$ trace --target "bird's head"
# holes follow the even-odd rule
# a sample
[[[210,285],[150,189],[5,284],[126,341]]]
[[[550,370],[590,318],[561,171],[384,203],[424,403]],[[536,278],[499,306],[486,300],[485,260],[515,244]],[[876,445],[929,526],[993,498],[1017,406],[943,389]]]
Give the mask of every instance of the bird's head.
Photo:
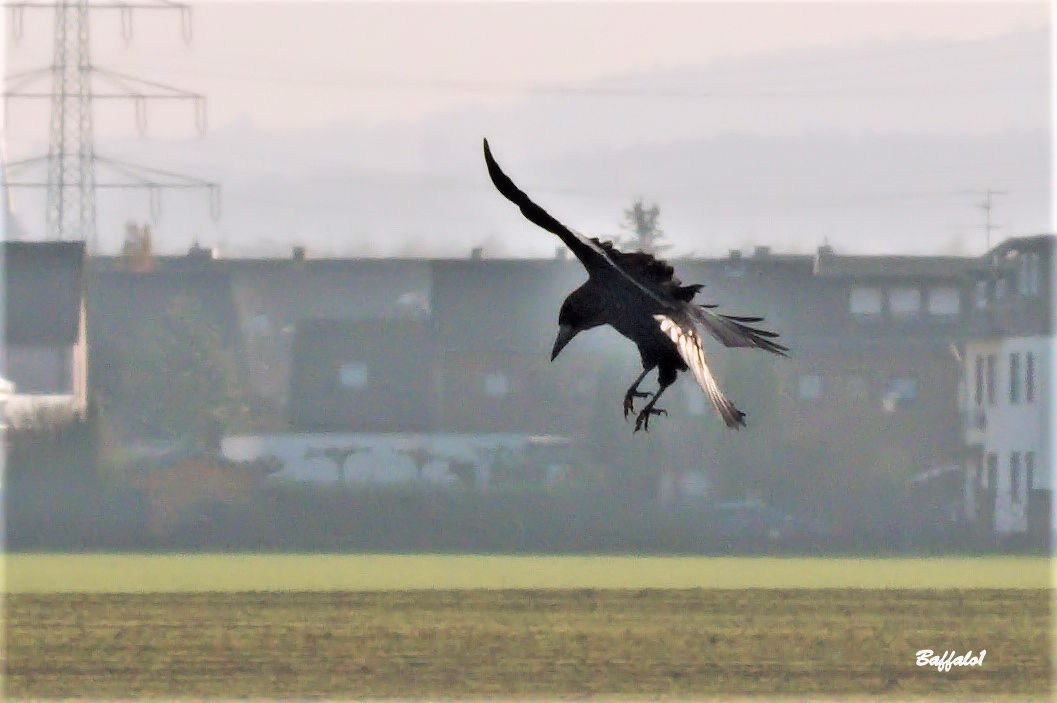
[[[551,358],[552,362],[562,350],[572,339],[578,333],[604,323],[602,317],[602,311],[598,298],[582,288],[576,290],[566,298],[561,307],[558,320],[559,330],[552,351]]]

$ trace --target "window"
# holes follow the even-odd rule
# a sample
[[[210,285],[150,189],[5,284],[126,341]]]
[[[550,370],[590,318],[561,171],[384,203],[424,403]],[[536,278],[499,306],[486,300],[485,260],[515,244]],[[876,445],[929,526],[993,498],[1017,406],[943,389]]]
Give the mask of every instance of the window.
[[[1015,404],[1019,403],[1020,393],[1020,354],[1015,352],[1010,354],[1009,359],[1009,399],[1011,404]]]
[[[746,268],[744,264],[738,263],[728,263],[724,268],[724,274],[729,278],[738,278],[744,276],[746,272]]]
[[[960,310],[960,299],[958,290],[953,287],[936,287],[928,289],[927,302],[927,308],[929,313],[934,315],[953,316],[958,314]]]
[[[1040,294],[1042,274],[1041,258],[1038,253],[1033,253],[1028,256],[1029,265],[1028,270],[1028,295],[1036,295]]]
[[[889,289],[888,294],[889,309],[892,315],[899,317],[911,317],[916,316],[920,313],[921,305],[921,294],[919,288],[909,287],[900,287]]]
[[[885,412],[892,413],[898,408],[906,406],[918,396],[918,382],[916,378],[910,377],[895,377],[889,379],[885,394],[882,399],[882,405]]]
[[[878,315],[881,311],[882,303],[881,290],[877,288],[861,287],[852,287],[850,291],[849,300],[849,310],[854,315]]]
[[[974,304],[977,309],[981,309],[986,308],[988,301],[988,282],[985,280],[978,280],[974,286]]]
[[[1026,490],[1029,494],[1035,487],[1035,456],[1033,451],[1029,451],[1024,454],[1025,472],[1026,473],[1025,484]]]
[[[974,397],[975,405],[980,406],[983,400],[983,384],[984,380],[983,367],[983,356],[978,354],[975,358],[975,384]]]
[[[888,392],[901,400],[911,400],[917,398],[918,386],[918,382],[916,378],[910,377],[898,377],[890,379],[888,386]]]
[[[984,487],[988,490],[993,491],[997,490],[997,455],[993,453],[989,453],[987,457],[987,485]]]
[[[803,374],[799,377],[798,384],[798,397],[803,400],[814,400],[821,397],[821,376],[818,374]]]
[[[19,393],[61,394],[71,393],[67,357],[69,350],[59,347],[33,346],[15,346],[6,348],[6,371],[3,375],[13,383]]]
[[[1025,400],[1031,403],[1034,399],[1035,384],[1034,369],[1034,356],[1032,352],[1027,352],[1025,359]]]
[[[1006,296],[1008,288],[1008,283],[1006,278],[1000,278],[995,281],[995,300],[1003,300]]]
[[[1010,487],[1011,501],[1014,503],[1021,503],[1020,485],[1021,457],[1020,452],[1012,452],[1010,456]]]
[[[996,356],[992,354],[987,355],[986,378],[986,383],[988,404],[994,406],[996,401],[995,386],[996,360]]]
[[[1033,296],[1038,294],[1039,290],[1040,268],[1039,255],[1036,253],[1030,253],[1021,257],[1019,270],[1017,276],[1018,292],[1026,296]]]
[[[346,388],[361,389],[367,386],[368,382],[368,369],[365,363],[352,361],[344,363],[339,367],[339,377],[341,385]]]
[[[484,391],[487,396],[496,398],[508,395],[509,391],[509,381],[505,374],[497,372],[486,374],[484,381]]]
[[[247,323],[247,330],[250,337],[258,339],[272,335],[272,326],[269,318],[267,314],[260,312],[249,319]]]

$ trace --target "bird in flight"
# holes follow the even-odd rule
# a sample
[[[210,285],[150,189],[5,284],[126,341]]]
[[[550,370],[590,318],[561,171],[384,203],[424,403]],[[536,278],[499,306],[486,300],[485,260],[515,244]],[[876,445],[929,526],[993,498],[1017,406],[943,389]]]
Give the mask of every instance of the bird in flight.
[[[762,317],[736,317],[713,312],[714,305],[702,305],[691,302],[703,284],[682,285],[669,264],[646,252],[621,252],[612,243],[584,236],[568,228],[535,203],[513,183],[496,163],[486,138],[483,143],[484,156],[490,178],[500,193],[517,206],[529,221],[561,238],[584,266],[589,276],[587,281],[567,297],[561,306],[558,319],[559,329],[551,354],[552,361],[578,332],[608,324],[637,345],[644,369],[625,393],[623,407],[625,419],[634,411],[635,398],[650,398],[636,415],[634,431],[649,429],[649,417],[668,413],[655,405],[665,390],[676,380],[678,372],[689,370],[727,426],[736,429],[745,426],[745,415],[721,391],[710,369],[702,343],[704,334],[710,333],[726,346],[756,348],[784,356],[788,349],[776,341],[777,333],[750,326],[762,321]],[[639,391],[639,384],[655,367],[658,371],[659,388],[653,395]]]

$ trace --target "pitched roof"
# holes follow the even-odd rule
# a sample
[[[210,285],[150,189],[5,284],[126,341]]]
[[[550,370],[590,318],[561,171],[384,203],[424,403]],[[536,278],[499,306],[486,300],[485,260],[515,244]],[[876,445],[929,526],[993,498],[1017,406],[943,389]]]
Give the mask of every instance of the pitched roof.
[[[133,333],[163,316],[173,301],[184,298],[197,302],[196,308],[202,322],[208,323],[218,331],[225,344],[237,345],[239,340],[239,322],[232,295],[230,277],[226,271],[216,271],[206,268],[186,271],[156,270],[144,273],[121,270],[93,270],[88,290],[89,320],[95,334],[105,333],[119,338]]]
[[[972,269],[978,263],[976,258],[952,256],[850,256],[830,254],[821,254],[816,261],[815,274],[824,277],[883,277],[887,278],[900,277],[957,277]]]
[[[3,276],[4,330],[6,343],[22,345],[72,344],[78,337],[83,291],[83,270],[85,251],[84,242],[4,242],[0,250],[0,270]]]

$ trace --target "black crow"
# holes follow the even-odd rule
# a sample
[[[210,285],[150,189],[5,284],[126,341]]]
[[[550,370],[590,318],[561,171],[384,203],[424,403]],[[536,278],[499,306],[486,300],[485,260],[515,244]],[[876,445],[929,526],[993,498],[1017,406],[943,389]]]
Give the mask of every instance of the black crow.
[[[644,369],[625,394],[623,405],[625,419],[634,409],[634,399],[650,397],[637,388],[649,371],[657,367],[659,388],[636,416],[635,431],[648,428],[650,415],[668,414],[655,405],[660,396],[675,380],[679,371],[690,370],[728,427],[736,429],[745,425],[745,414],[724,396],[710,370],[702,343],[703,332],[708,331],[728,347],[753,347],[784,356],[788,349],[775,341],[777,333],[748,326],[764,319],[759,317],[734,317],[713,312],[714,305],[699,305],[692,302],[702,284],[683,286],[670,265],[648,253],[619,251],[612,243],[585,237],[569,229],[536,204],[510,180],[495,161],[485,138],[483,145],[489,175],[499,192],[518,207],[528,220],[561,238],[586,268],[589,279],[565,299],[559,313],[559,330],[551,355],[552,361],[577,333],[607,323],[637,345]]]

